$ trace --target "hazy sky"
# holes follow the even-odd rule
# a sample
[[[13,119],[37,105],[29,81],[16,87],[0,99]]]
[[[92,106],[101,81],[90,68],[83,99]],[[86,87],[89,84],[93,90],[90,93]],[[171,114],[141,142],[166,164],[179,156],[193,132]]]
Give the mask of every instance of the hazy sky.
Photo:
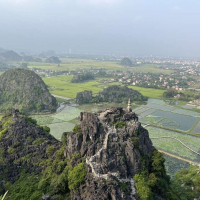
[[[0,47],[11,49],[18,51],[29,51],[29,52],[50,50],[51,49],[58,51],[67,51],[70,47],[74,52],[81,53],[110,53],[140,55],[190,56],[196,56],[200,57],[200,0],[0,0]]]

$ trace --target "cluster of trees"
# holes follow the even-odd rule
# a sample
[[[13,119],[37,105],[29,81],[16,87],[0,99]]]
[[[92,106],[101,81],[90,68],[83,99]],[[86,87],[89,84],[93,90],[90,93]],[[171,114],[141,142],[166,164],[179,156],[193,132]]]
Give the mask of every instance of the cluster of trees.
[[[145,166],[145,163],[143,163],[143,169],[141,173],[134,176],[134,180],[136,181],[136,188],[141,200],[150,200],[157,199],[156,196],[157,194],[161,194],[164,199],[183,200],[192,200],[200,198],[200,170],[198,166],[191,166],[187,169],[182,169],[180,172],[176,173],[174,180],[170,180],[170,177],[166,175],[164,164],[165,160],[162,155],[156,150],[154,152],[150,162],[151,167],[149,172]]]
[[[92,100],[93,103],[104,102],[117,102],[115,103],[127,102],[130,97],[131,101],[145,101],[149,98],[145,96],[144,96],[139,92],[137,91],[127,87],[127,86],[122,87],[120,86],[114,85],[104,89],[103,91],[99,92],[99,94],[95,97]]]
[[[183,169],[175,175],[175,179],[173,180],[172,181],[172,187],[181,200],[191,200],[196,199],[200,197],[200,170],[198,166],[191,166],[187,169]]]
[[[168,89],[170,90],[166,90],[163,94],[163,97],[166,98],[172,98],[178,94],[178,91],[173,89]]]
[[[173,89],[168,89],[170,90],[166,90],[163,94],[163,98],[173,98],[178,95],[180,95],[178,99],[184,101],[191,101],[191,100],[200,98],[200,94],[194,93],[196,92],[186,93],[178,92],[177,90]]]
[[[71,81],[73,83],[85,82],[86,81],[95,79],[93,74],[89,72],[85,72],[87,73],[79,74],[75,75]]]
[[[178,200],[177,196],[169,186],[170,186],[170,178],[166,173],[164,164],[165,160],[162,155],[161,153],[156,150],[155,150],[151,158],[148,158],[144,157],[143,160],[143,168],[140,174],[136,174],[134,177],[136,184],[137,193],[139,194],[141,200],[152,200],[157,199],[157,196],[162,196],[164,200],[165,199],[169,199]],[[150,169],[148,170],[146,166],[146,162],[150,159]]]

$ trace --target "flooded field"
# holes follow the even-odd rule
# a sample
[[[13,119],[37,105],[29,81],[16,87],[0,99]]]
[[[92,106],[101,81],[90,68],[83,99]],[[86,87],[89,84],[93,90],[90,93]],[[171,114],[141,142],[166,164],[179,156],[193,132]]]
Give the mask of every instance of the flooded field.
[[[183,109],[179,108],[176,107],[176,102],[173,103],[174,105],[169,101],[165,101],[156,99],[149,99],[146,105],[143,105],[135,109],[134,110],[135,113],[139,115],[139,118],[141,122],[156,126],[165,128],[173,130],[178,130],[186,132],[190,132],[194,134],[200,132],[200,124],[199,126],[197,122],[200,120],[200,113],[190,110]]]

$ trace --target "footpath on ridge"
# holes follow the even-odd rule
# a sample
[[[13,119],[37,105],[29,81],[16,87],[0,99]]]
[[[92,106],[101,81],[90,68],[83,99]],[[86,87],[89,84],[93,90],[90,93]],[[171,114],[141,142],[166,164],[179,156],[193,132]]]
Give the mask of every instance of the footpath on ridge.
[[[103,120],[105,116],[109,111],[109,110],[104,111],[106,112],[101,113],[99,117],[98,117],[101,123],[106,131],[106,133],[102,148],[100,148],[98,152],[94,155],[88,158],[86,158],[86,163],[91,167],[93,175],[96,178],[102,178],[107,180],[110,174],[111,175],[115,177],[121,182],[129,182],[131,186],[131,195],[134,199],[134,196],[136,192],[135,187],[135,183],[133,179],[134,178],[130,178],[122,179],[120,178],[118,173],[100,174],[98,167],[100,164],[96,162],[96,158],[99,158],[101,155],[102,151],[107,149],[107,145],[109,136],[111,134],[116,134],[117,132],[116,128],[112,127],[112,128],[107,125],[107,124],[103,122]]]

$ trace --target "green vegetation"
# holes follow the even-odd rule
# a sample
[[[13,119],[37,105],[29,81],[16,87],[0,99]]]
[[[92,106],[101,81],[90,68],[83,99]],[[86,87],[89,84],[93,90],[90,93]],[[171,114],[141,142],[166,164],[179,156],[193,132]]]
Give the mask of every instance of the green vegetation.
[[[101,69],[102,67],[109,70],[122,70],[125,68],[116,63],[118,62],[107,61],[103,61],[84,59],[76,59],[64,58],[60,58],[61,62],[60,67],[57,67],[57,64],[50,64],[39,62],[29,62],[29,68],[34,68],[36,67],[42,69],[48,69],[61,71],[70,70],[85,69],[89,69],[94,68]],[[167,71],[166,69],[165,71]]]
[[[172,186],[174,189],[174,190],[180,198],[182,200],[189,200],[198,199],[200,195],[200,174],[199,167],[197,166],[191,166],[187,169],[183,169],[175,175],[175,178],[172,182]]]
[[[64,199],[64,194],[68,193],[69,192],[68,185],[68,172],[69,168],[65,159],[64,158],[62,151],[63,149],[61,148],[60,150],[56,151],[56,158],[54,159],[49,159],[42,163],[40,164],[42,165],[46,165],[46,167],[44,171],[42,172],[42,176],[38,184],[38,190],[43,192],[44,193],[53,194],[53,196],[57,196],[59,193],[60,199]]]
[[[145,101],[149,98],[142,95],[142,94],[137,91],[132,89],[125,86],[123,87],[115,85],[113,85],[104,89],[103,91],[99,92],[99,94],[90,101],[95,103],[102,102],[114,102],[118,103],[123,102],[127,102],[130,97],[130,99],[132,102],[135,101]]]
[[[18,180],[13,184],[7,182],[6,184],[6,188],[8,188],[10,192],[8,194],[6,198],[6,199],[11,200],[28,200],[26,199],[32,200],[36,200],[41,199],[42,195],[42,192],[38,190],[38,182],[40,178],[34,174],[30,174],[27,172],[23,171],[20,176]]]
[[[115,127],[116,129],[119,128],[127,127],[126,123],[122,121],[117,121],[119,122],[115,123]]]
[[[8,148],[8,153],[14,153],[15,151],[15,149],[11,147]]]
[[[5,113],[13,108],[18,109],[22,112],[24,113],[35,112],[41,112],[45,110],[48,111],[55,111],[57,105],[56,100],[53,96],[51,96],[46,86],[40,77],[32,71],[18,68],[19,69],[12,69],[8,70],[1,75],[0,78],[0,88],[1,92],[0,99],[0,112]]]
[[[86,174],[85,163],[83,162],[81,163],[69,171],[68,179],[69,181],[69,188],[70,190],[74,190],[78,187],[83,183],[84,183],[84,181]]]
[[[8,190],[9,188],[9,193],[6,198],[8,200],[28,200],[26,199],[35,200],[41,199],[43,193],[51,196],[52,199],[56,199],[63,200],[70,194],[70,190],[74,190],[82,184],[84,183],[86,173],[85,164],[85,160],[80,157],[79,153],[72,155],[71,160],[66,159],[63,154],[65,142],[61,147],[53,145],[48,145],[46,148],[46,153],[47,157],[40,159],[40,155],[38,158],[36,163],[34,163],[34,167],[36,171],[29,169],[28,168],[27,164],[22,164],[25,163],[30,162],[32,167],[31,159],[35,159],[36,151],[34,154],[28,154],[21,158],[21,169],[19,169],[19,178],[15,181],[13,183],[9,182],[4,178],[3,189]],[[2,161],[5,160],[5,153],[4,149],[0,148],[0,163],[6,166]],[[45,141],[45,138],[39,138],[32,142],[36,147]],[[9,147],[8,150],[9,153],[15,153],[15,149],[13,147]],[[7,174],[5,167],[5,173],[1,174],[0,176],[1,180],[3,176]],[[18,163],[20,160],[15,160],[14,164]],[[74,161],[79,164],[74,165]],[[30,137],[29,141],[33,140]],[[67,136],[65,133],[63,137]],[[62,140],[65,141],[66,138]],[[29,157],[31,155],[34,157]]]
[[[76,133],[81,133],[81,129],[80,125],[76,125],[73,129],[73,132]]]
[[[55,64],[52,63],[50,64],[42,62],[29,62],[29,68],[36,68],[54,70],[59,71],[74,70],[74,71],[78,69],[103,69],[101,68],[108,70],[118,70],[122,71],[126,70],[130,70],[131,67],[128,67],[120,65],[116,62],[112,61],[103,61],[86,59],[82,59],[64,58],[60,58],[61,62],[62,62],[59,67]],[[139,72],[154,73],[170,74],[174,71],[172,70],[167,70],[159,68],[159,66],[155,64],[142,64],[138,66],[136,66],[133,68]]]
[[[102,90],[103,89],[97,86],[101,83],[98,83],[98,80],[94,80],[89,82],[79,83],[71,83],[72,76],[60,76],[58,77],[43,78],[44,81],[49,87],[50,92],[56,95],[59,95],[65,97],[72,98],[76,98],[77,93],[86,90],[92,90],[94,94],[95,93],[96,93]]]
[[[8,116],[3,117],[0,124],[1,125],[0,128],[0,141],[1,139],[1,138],[5,133],[6,132],[9,125],[11,121],[11,116],[8,115]]]
[[[38,146],[44,142],[45,141],[44,138],[40,138],[36,139],[33,143],[34,145]]]
[[[50,128],[46,126],[43,126],[43,130],[44,132],[49,134],[50,132]]]
[[[75,75],[71,81],[73,83],[77,83],[84,82],[89,80],[93,80],[94,79],[94,75],[92,73],[86,72],[88,73],[79,74]]]
[[[140,197],[141,200],[152,200],[156,199],[156,195],[160,195],[165,199],[169,199],[178,200],[177,196],[175,195],[170,187],[170,179],[166,174],[165,168],[164,165],[165,160],[162,155],[162,154],[155,150],[151,158],[150,163],[151,166],[149,170],[146,167],[146,163],[148,159],[144,158],[143,167],[143,169],[140,174],[136,174],[134,177],[135,183],[136,181],[136,186],[137,192]]]
[[[138,138],[136,137],[132,137],[131,139],[132,143],[134,146],[135,147],[137,148],[138,146]]]
[[[157,89],[151,88],[145,88],[134,86],[128,86],[128,87],[138,91],[139,92],[143,95],[148,97],[151,98],[161,98],[163,94],[164,90]]]
[[[46,154],[49,156],[53,155],[53,154],[55,150],[54,146],[52,145],[53,146],[48,146],[46,150]]]
[[[5,200],[6,196],[8,192],[8,191],[2,196],[0,196],[0,200]]]
[[[187,159],[196,162],[196,161],[200,162],[199,156],[198,156],[188,149],[183,146],[182,144],[175,140],[168,138],[159,139],[152,139],[153,145],[157,148],[170,153]],[[191,136],[193,135],[184,134],[172,131],[160,129],[161,128],[150,127],[151,126],[147,127],[147,129],[149,132],[150,138],[157,137],[167,136],[170,137],[174,137],[178,139],[188,146],[194,150],[194,151],[199,152],[200,148],[199,146],[200,140],[200,138],[199,137]]]
[[[119,185],[118,185],[120,189],[126,193],[128,192],[128,187],[126,183],[122,182],[123,183],[119,183]]]
[[[53,77],[43,78],[44,82],[49,86],[49,89],[52,94],[59,95],[65,97],[72,98],[76,98],[76,94],[85,90],[89,90],[93,92],[93,94],[95,94],[103,90],[103,88],[107,87],[111,85],[118,85],[120,84],[115,82],[111,83],[106,83],[106,84],[98,82],[102,79],[96,79],[88,82],[80,83],[71,83],[72,76],[67,76],[63,75],[58,77]],[[146,96],[150,98],[161,98],[163,94],[164,90],[149,88],[145,88],[134,86],[128,86],[128,87],[138,91],[139,92],[144,96]]]
[[[27,123],[29,124],[33,124],[37,125],[37,121],[34,119],[30,117],[26,116],[24,117]]]
[[[170,90],[166,90],[163,94],[163,97],[166,98],[174,98],[174,95],[175,97],[178,93],[178,91],[174,89],[168,89]]]

